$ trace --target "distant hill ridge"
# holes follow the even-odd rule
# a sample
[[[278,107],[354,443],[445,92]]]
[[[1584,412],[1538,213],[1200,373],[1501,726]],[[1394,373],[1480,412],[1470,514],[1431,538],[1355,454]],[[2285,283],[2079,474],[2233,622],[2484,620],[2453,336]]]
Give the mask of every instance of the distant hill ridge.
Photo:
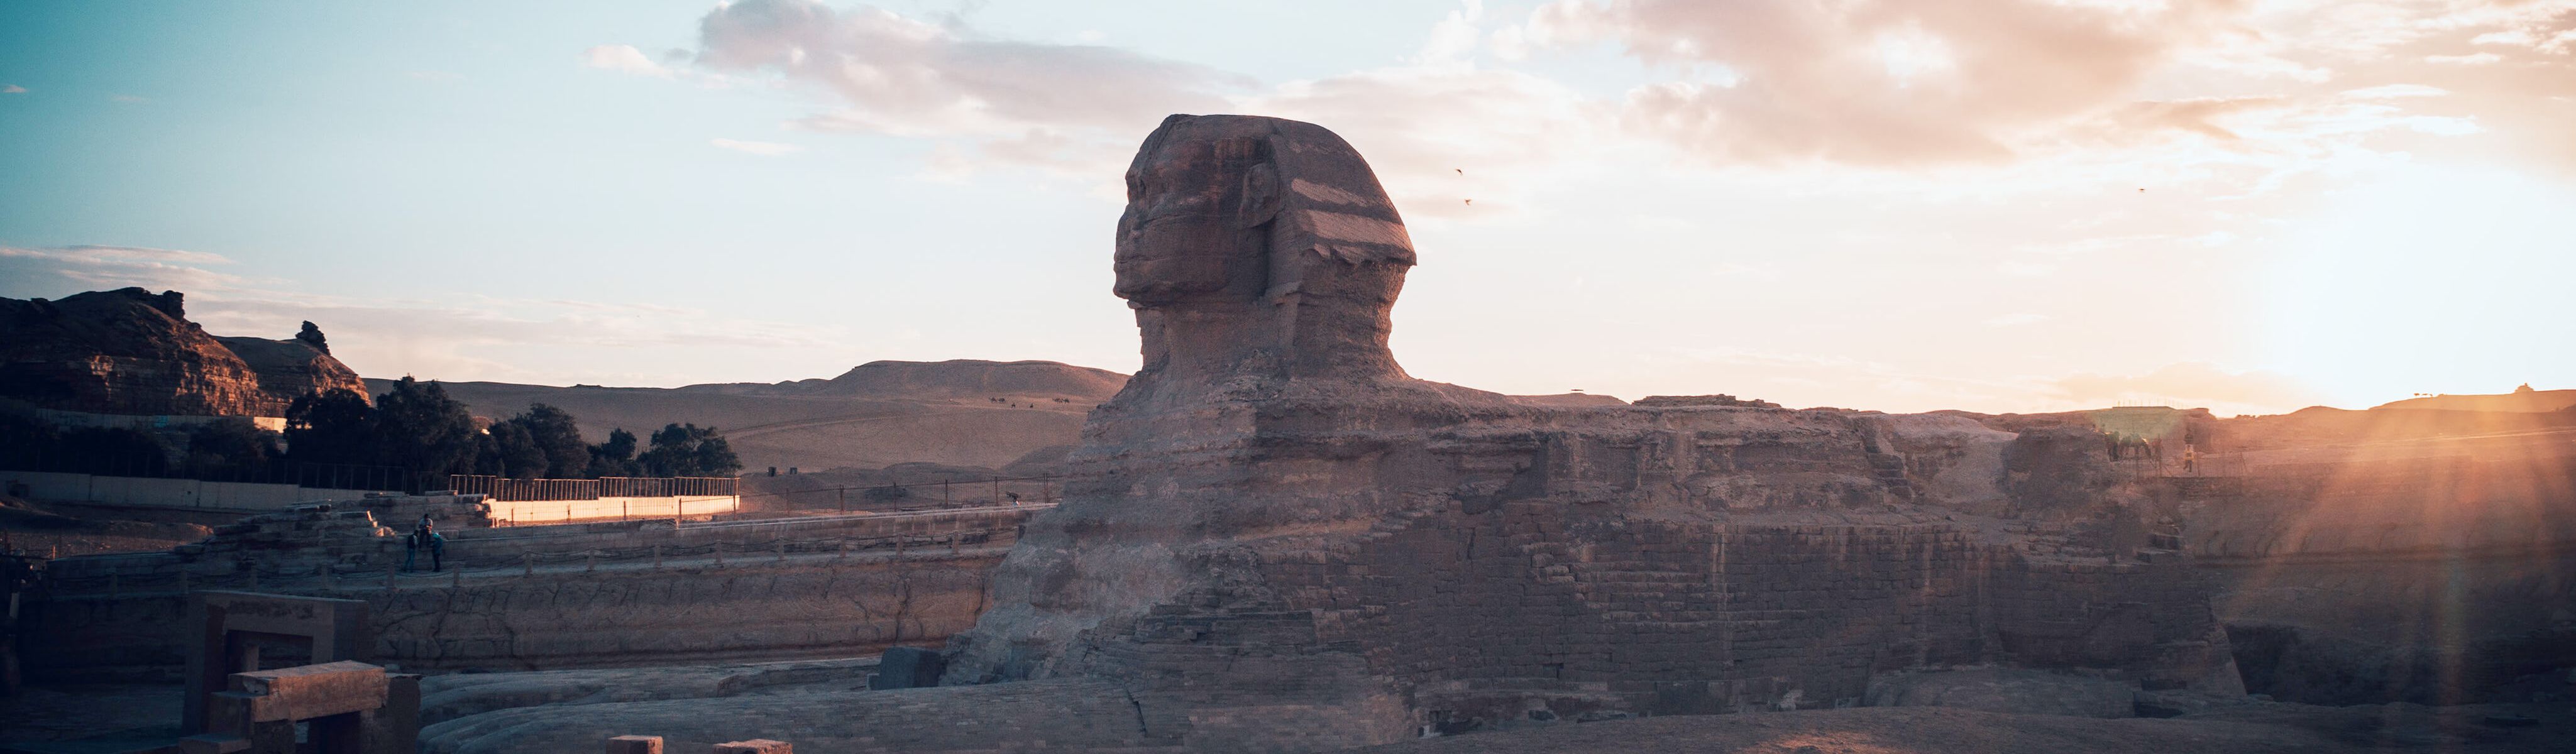
[[[1008,396],[1064,398],[1094,403],[1116,393],[1128,376],[1121,373],[1042,360],[998,361],[962,359],[931,362],[882,360],[865,363],[831,379],[812,379],[775,383],[717,383],[685,386],[677,390],[745,395],[786,395],[942,399]]]
[[[2523,413],[2543,413],[2561,411],[2576,406],[2576,389],[2535,390],[2526,383],[2508,394],[2490,394],[2439,395],[2395,401],[2377,406],[2372,410],[2389,409],[2440,410]]]
[[[952,360],[932,362],[869,361],[834,378],[767,383],[718,383],[669,388],[528,385],[488,382],[442,382],[448,393],[478,415],[501,419],[541,402],[572,412],[587,438],[596,443],[617,427],[642,435],[672,422],[719,427],[750,470],[783,469],[876,468],[905,462],[1000,468],[1040,450],[1073,444],[1086,412],[1122,388],[1126,374],[1047,361]],[[381,393],[391,381],[371,379],[368,385]]]

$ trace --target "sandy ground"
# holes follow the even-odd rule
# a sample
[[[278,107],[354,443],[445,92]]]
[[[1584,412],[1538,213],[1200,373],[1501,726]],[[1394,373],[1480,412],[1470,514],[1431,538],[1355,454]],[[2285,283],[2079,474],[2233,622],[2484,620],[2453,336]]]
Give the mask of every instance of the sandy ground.
[[[1744,752],[1750,754],[2060,754],[2079,751],[2112,754],[2183,752],[2576,752],[2576,710],[2567,705],[2482,705],[2439,709],[2406,704],[2330,707],[2284,704],[2258,704],[2173,719],[2107,719],[1990,713],[1961,709],[1921,707],[1875,708],[1618,720],[1477,733],[1354,750],[1374,754],[1641,754],[1645,752]],[[2486,723],[2486,716],[2514,714],[2535,718],[2531,727],[2499,727]]]
[[[0,744],[88,739],[125,740],[176,737],[181,713],[183,686],[175,684],[90,684],[25,688],[15,696],[0,696]]]
[[[56,557],[100,553],[162,551],[209,536],[211,529],[204,523],[185,520],[192,515],[202,518],[202,514],[162,514],[145,510],[124,510],[90,506],[35,504],[0,495],[0,549]]]

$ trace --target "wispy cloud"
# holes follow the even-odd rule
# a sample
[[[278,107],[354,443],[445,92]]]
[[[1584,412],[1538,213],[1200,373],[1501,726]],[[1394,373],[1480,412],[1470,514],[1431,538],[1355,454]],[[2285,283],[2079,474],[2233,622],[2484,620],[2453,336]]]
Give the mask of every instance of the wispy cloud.
[[[156,248],[92,245],[28,247],[0,246],[0,270],[9,273],[2,277],[15,283],[4,288],[19,296],[56,296],[79,290],[131,287],[195,291],[234,290],[247,282],[240,276],[212,270],[207,267],[232,264],[230,259],[210,253]]]
[[[722,138],[710,139],[710,144],[718,148],[762,156],[779,156],[802,150],[801,146],[771,142],[738,140]]]
[[[581,58],[582,64],[587,67],[629,74],[665,78],[676,78],[676,72],[656,62],[631,45],[598,45],[585,50]]]
[[[26,93],[30,90],[18,85],[10,84],[12,85],[0,86],[0,94],[19,94]]]

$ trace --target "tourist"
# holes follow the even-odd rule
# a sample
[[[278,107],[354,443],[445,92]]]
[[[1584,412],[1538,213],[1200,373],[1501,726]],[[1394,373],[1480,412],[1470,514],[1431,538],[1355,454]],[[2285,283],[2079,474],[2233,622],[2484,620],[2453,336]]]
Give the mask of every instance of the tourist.
[[[420,538],[432,557],[434,572],[443,571],[443,555],[444,537],[436,532],[432,524],[425,519],[419,528]]]
[[[406,557],[402,569],[403,573],[415,570],[417,555],[424,543],[424,531],[429,524],[429,518],[425,513],[420,523],[412,530],[405,535]]]

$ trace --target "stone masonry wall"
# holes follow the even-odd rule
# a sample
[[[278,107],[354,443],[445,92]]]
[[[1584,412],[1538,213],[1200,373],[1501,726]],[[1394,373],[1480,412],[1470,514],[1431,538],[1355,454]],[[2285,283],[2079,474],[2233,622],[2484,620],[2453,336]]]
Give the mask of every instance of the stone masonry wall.
[[[1351,653],[1350,667],[1412,690],[1411,704],[1434,729],[1461,730],[1518,722],[1636,714],[1695,714],[1860,704],[1873,675],[1897,670],[1997,662],[2099,668],[2155,688],[2181,688],[2203,679],[2173,676],[2171,669],[2225,663],[2224,642],[2213,648],[2208,609],[2185,564],[2173,552],[2151,553],[2147,562],[2036,554],[2010,544],[1981,543],[1949,527],[1719,525],[1621,517],[1554,503],[1525,501],[1475,515],[1451,511],[1413,516],[1334,549],[1262,564],[1277,605],[1216,610],[1165,609],[1139,622],[1137,644],[1104,646],[1107,662],[1165,687],[1185,678],[1195,694],[1227,694],[1231,677],[1261,677],[1261,688],[1238,690],[1247,698],[1303,700],[1318,707],[1372,703],[1367,694],[1328,684],[1247,672],[1247,665]]]
[[[873,655],[897,644],[934,645],[970,625],[983,608],[985,575],[1003,550],[987,547],[909,552],[838,555],[736,556],[719,568],[706,561],[586,571],[576,567],[539,570],[533,577],[514,574],[412,578],[317,581],[262,585],[267,592],[364,600],[376,640],[373,659],[412,670],[529,670]],[[182,661],[184,600],[176,589],[60,597],[31,603],[23,625],[26,672],[36,679],[152,678],[174,673]]]

